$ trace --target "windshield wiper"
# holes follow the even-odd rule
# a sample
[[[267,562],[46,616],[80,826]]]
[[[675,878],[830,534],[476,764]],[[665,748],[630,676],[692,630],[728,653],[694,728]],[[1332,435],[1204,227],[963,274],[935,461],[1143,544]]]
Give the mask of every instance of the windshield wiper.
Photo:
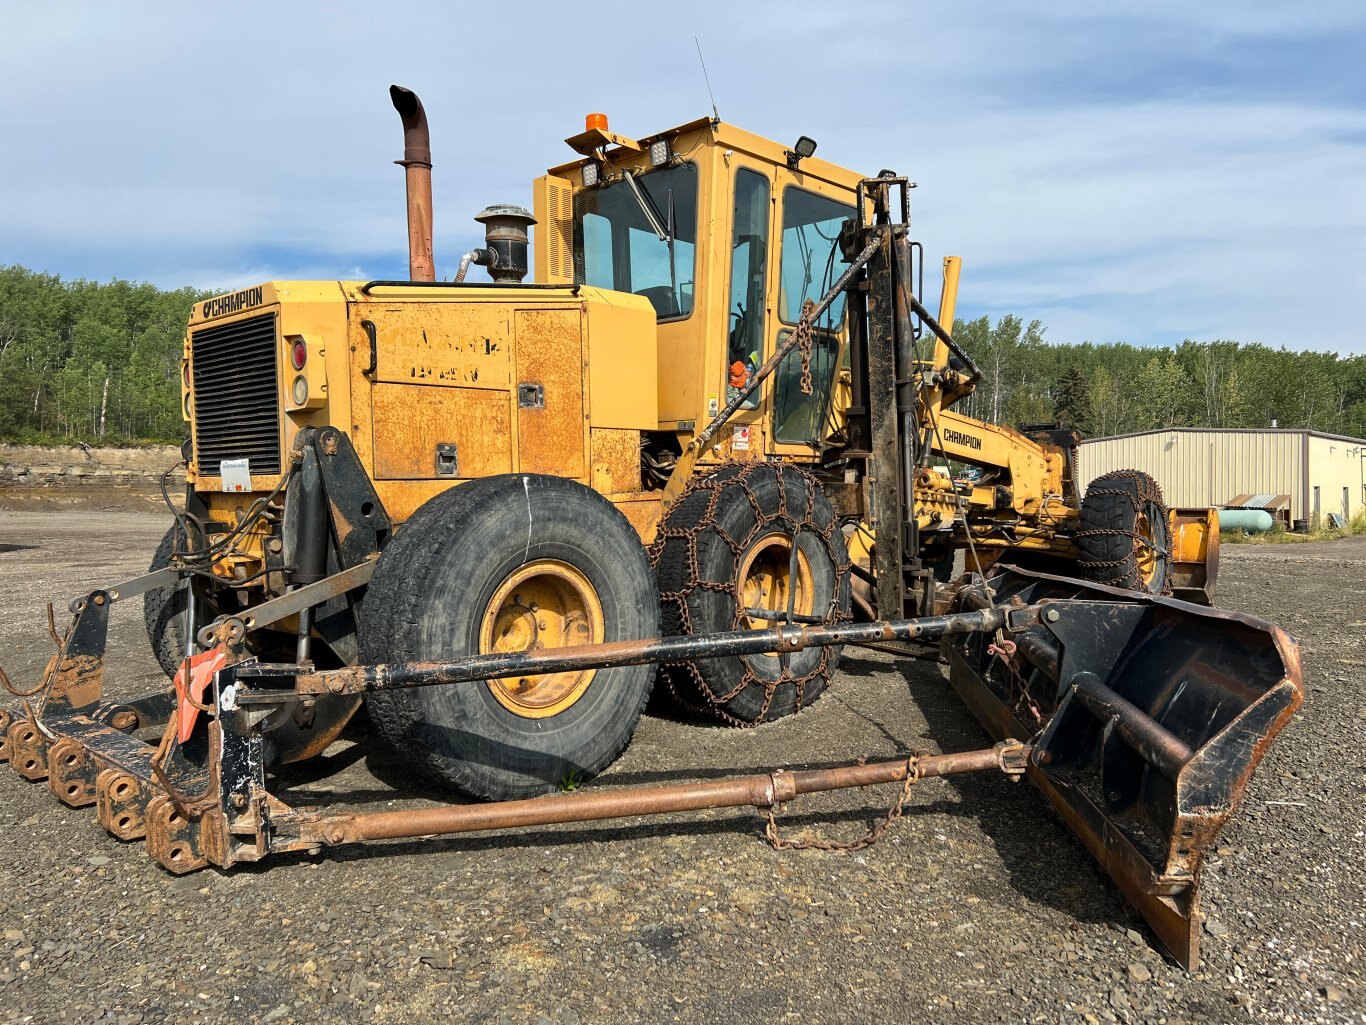
[[[639,185],[633,173],[629,170],[624,170],[623,175],[635,198],[641,210],[658,238],[671,244],[674,240],[671,230],[666,228],[662,219],[652,200]]]
[[[678,294],[677,268],[674,241],[675,219],[674,196],[673,190],[669,189],[667,194],[668,200],[667,206],[668,214],[667,227],[668,237],[666,241],[669,255],[671,290],[676,299]]]

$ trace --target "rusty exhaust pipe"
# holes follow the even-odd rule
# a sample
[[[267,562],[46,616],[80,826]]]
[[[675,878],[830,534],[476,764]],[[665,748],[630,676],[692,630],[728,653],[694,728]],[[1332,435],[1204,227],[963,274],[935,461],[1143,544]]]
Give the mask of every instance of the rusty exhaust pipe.
[[[406,168],[406,191],[409,246],[410,281],[435,281],[435,275],[432,240],[433,236],[430,135],[426,115],[420,99],[409,89],[391,84],[390,93],[393,105],[401,117],[404,130],[404,155],[402,160],[394,162]]]

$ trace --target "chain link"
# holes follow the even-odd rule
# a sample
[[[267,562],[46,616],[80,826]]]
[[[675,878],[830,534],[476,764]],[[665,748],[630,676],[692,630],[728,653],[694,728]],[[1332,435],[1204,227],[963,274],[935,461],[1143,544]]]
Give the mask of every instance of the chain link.
[[[800,355],[801,363],[800,390],[803,395],[812,395],[814,389],[811,368],[811,357],[814,338],[811,318],[815,308],[814,302],[809,298],[804,301],[799,321],[794,330]]]
[[[660,594],[661,604],[676,607],[683,635],[696,635],[688,598],[698,589],[725,593],[733,599],[734,615],[731,630],[743,629],[747,620],[738,573],[746,550],[755,541],[778,530],[787,535],[795,547],[804,533],[819,538],[835,571],[835,583],[822,622],[829,624],[853,619],[843,608],[841,599],[851,566],[843,545],[837,543],[838,518],[832,516],[824,526],[816,521],[816,498],[820,485],[814,476],[794,464],[730,463],[709,475],[690,480],[674,508],[692,507],[688,500],[699,493],[707,496],[704,513],[689,526],[665,521],[649,549],[651,565],[657,568],[667,544],[684,544],[688,563],[687,581],[681,589]],[[806,674],[795,675],[784,658],[779,675],[771,680],[759,678],[746,658],[740,660],[745,669],[737,685],[721,693],[712,688],[693,661],[672,664],[671,669],[685,671],[705,703],[693,702],[679,693],[672,672],[663,673],[672,696],[688,711],[709,713],[731,724],[748,728],[765,722],[777,689],[786,683],[796,686],[796,708],[805,707],[807,685],[827,672],[831,649],[821,646],[816,666]],[[698,541],[707,532],[717,537],[729,548],[736,562],[736,577],[721,581],[705,580],[699,562]],[[754,525],[741,538],[732,537],[721,523],[717,512],[737,489],[754,512]],[[762,706],[753,719],[740,718],[723,707],[749,686],[757,684],[765,691]],[[763,471],[775,473],[779,499],[777,510],[766,512],[754,491],[751,478]],[[783,469],[801,478],[805,510],[799,518],[789,510],[788,480]]]
[[[768,806],[765,838],[773,848],[780,850],[818,850],[832,852],[851,853],[871,846],[901,817],[913,787],[921,778],[920,763],[921,753],[907,758],[906,774],[897,797],[888,809],[883,818],[872,826],[864,835],[849,841],[839,841],[821,837],[801,838],[784,838],[779,833],[776,821],[774,806]]]

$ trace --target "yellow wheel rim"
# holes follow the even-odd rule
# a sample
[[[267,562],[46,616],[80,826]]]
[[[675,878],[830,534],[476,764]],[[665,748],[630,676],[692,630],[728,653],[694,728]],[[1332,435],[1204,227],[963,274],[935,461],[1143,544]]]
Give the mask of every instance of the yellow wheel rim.
[[[538,560],[518,568],[498,587],[488,603],[481,623],[480,653],[510,653],[600,643],[605,639],[602,605],[591,582],[573,566],[556,560]],[[580,699],[597,671],[581,670],[531,676],[510,677],[487,681],[492,695],[507,709],[526,718],[546,718],[563,712]]]
[[[810,617],[814,606],[814,584],[809,563],[801,548],[797,547],[797,574],[794,582],[791,572],[792,537],[781,533],[773,533],[761,538],[746,553],[739,569],[737,594],[742,605],[741,616],[746,609],[761,609],[785,616],[791,592],[795,585],[794,614]],[[781,619],[743,616],[749,629],[770,629],[777,625]]]
[[[1146,513],[1140,511],[1135,524],[1135,533],[1143,540],[1139,543],[1136,558],[1136,564],[1140,578],[1144,585],[1150,584],[1156,575],[1157,565],[1157,557],[1156,540],[1153,535],[1152,526]]]

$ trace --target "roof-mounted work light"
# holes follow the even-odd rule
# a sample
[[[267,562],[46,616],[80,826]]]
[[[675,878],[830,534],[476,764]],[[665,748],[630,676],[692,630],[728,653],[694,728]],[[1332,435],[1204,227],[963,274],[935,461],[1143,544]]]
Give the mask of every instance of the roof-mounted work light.
[[[809,158],[816,152],[817,144],[815,140],[803,135],[799,137],[792,150],[786,151],[787,165],[790,169],[795,169],[801,159]]]

